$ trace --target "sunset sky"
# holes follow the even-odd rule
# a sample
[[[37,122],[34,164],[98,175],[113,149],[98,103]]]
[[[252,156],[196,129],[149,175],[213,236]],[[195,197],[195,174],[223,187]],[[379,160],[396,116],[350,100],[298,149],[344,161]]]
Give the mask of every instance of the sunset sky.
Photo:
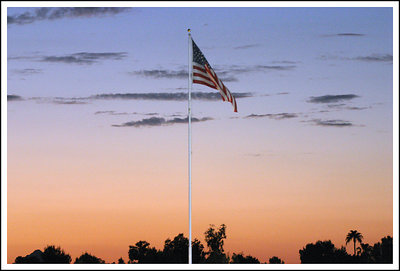
[[[7,7],[7,14],[7,262],[12,263],[17,256],[24,256],[49,244],[60,246],[74,258],[86,251],[111,263],[121,257],[127,262],[129,246],[143,239],[161,250],[166,239],[183,232],[188,237],[188,127],[184,120],[187,115],[188,28],[192,29],[192,37],[221,79],[236,97],[239,113],[234,113],[231,104],[222,101],[215,90],[199,85],[193,85],[193,117],[200,120],[192,125],[192,221],[193,237],[204,241],[204,233],[211,224],[227,224],[226,252],[250,254],[263,262],[276,255],[287,263],[300,263],[299,249],[318,240],[330,240],[339,248],[345,245],[346,234],[354,228],[362,233],[365,242],[372,245],[388,234],[393,236],[393,9],[389,7],[357,8],[265,8],[142,7],[87,10],[72,8],[42,8]],[[346,251],[353,254],[353,245],[349,244]]]

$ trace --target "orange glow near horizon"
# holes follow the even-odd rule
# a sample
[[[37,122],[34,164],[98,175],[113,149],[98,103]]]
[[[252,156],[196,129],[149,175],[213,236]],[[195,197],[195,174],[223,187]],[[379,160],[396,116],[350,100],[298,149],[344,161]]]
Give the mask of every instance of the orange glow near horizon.
[[[49,244],[60,246],[72,256],[72,260],[87,251],[109,262],[116,262],[121,257],[128,261],[128,248],[140,240],[145,240],[158,249],[162,249],[165,239],[172,238],[180,233],[187,235],[187,157],[183,127],[179,133],[152,136],[160,148],[146,149],[141,144],[134,147],[130,137],[126,136],[124,141],[115,141],[112,145],[93,143],[85,140],[67,149],[51,149],[44,153],[40,145],[49,146],[51,139],[30,147],[13,144],[11,140],[8,169],[8,262],[12,263],[17,256],[24,256]],[[374,244],[387,235],[392,235],[392,211],[391,184],[376,182],[376,170],[365,166],[372,161],[381,168],[388,168],[380,173],[382,179],[391,180],[391,159],[380,161],[372,160],[370,156],[348,153],[356,159],[352,165],[345,165],[350,160],[341,161],[341,153],[331,155],[330,159],[325,161],[323,156],[311,155],[298,159],[296,155],[271,155],[261,159],[249,155],[237,161],[237,149],[227,155],[230,142],[214,145],[206,142],[213,139],[202,132],[203,126],[199,126],[193,157],[193,238],[198,238],[204,244],[204,233],[210,224],[227,224],[227,237],[224,250],[229,254],[242,252],[266,263],[271,256],[278,256],[288,263],[300,263],[298,251],[308,243],[330,239],[338,248],[345,244],[344,239],[349,229],[356,229],[364,235],[364,241]],[[331,171],[334,167],[341,168],[340,172]],[[90,144],[82,152],[82,144]],[[23,164],[24,171],[17,170]],[[314,168],[311,172],[302,168]],[[100,154],[107,151],[107,157]],[[348,183],[344,190],[343,183]],[[348,252],[353,253],[350,246]]]

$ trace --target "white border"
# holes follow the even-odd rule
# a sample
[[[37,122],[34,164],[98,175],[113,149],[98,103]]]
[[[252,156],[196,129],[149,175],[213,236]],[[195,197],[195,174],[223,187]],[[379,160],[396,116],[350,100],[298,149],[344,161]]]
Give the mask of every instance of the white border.
[[[46,270],[63,269],[67,270],[84,269],[96,269],[100,270],[109,269],[127,270],[136,269],[161,269],[172,270],[191,269],[195,270],[204,269],[230,269],[234,270],[241,269],[257,270],[270,269],[299,269],[314,270],[318,269],[335,270],[339,269],[392,270],[399,269],[399,148],[399,42],[399,5],[397,1],[351,2],[336,1],[330,2],[293,2],[289,1],[279,2],[260,2],[256,1],[236,2],[210,2],[184,1],[180,2],[174,1],[158,1],[152,2],[140,1],[86,2],[88,1],[76,2],[67,1],[57,2],[37,2],[25,1],[17,2],[1,1],[1,28],[2,32],[1,57],[1,144],[1,231],[1,268],[11,270]],[[135,265],[130,264],[120,265],[116,264],[86,265],[29,264],[23,265],[17,265],[7,264],[7,181],[7,155],[7,91],[7,65],[7,7],[29,7],[35,7],[49,6],[80,7],[90,6],[95,7],[201,7],[393,7],[393,13],[393,257],[393,264],[332,264],[328,265],[318,264],[311,265],[305,264],[291,264],[277,265],[261,264],[257,265],[247,264],[215,264],[211,265],[205,264],[194,264],[190,266],[183,264],[147,264]]]

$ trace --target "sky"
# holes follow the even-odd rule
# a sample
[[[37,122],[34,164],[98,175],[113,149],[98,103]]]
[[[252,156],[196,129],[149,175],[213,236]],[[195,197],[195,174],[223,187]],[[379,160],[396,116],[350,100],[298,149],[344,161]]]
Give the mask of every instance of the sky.
[[[127,262],[129,246],[143,239],[161,250],[165,240],[183,232],[188,237],[188,140],[187,111],[188,27],[194,40],[218,75],[236,98],[239,113],[234,113],[231,104],[222,100],[214,89],[194,83],[192,91],[192,235],[204,243],[204,233],[210,225],[227,224],[226,252],[230,254],[243,252],[265,262],[274,255],[289,263],[300,263],[299,249],[318,240],[332,240],[336,247],[346,246],[344,237],[353,228],[364,234],[364,242],[372,245],[387,235],[393,236],[393,12],[391,7],[346,8],[206,7],[148,7],[83,9],[71,7],[7,7],[7,262],[12,263],[17,256],[24,256],[49,244],[60,246],[75,259],[86,251],[109,262],[117,261],[121,256]],[[346,250],[353,253],[351,243]]]

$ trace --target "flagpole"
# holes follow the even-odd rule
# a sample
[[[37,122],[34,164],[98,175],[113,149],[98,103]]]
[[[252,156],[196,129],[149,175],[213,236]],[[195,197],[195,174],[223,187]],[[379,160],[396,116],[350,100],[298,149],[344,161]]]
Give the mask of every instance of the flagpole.
[[[188,196],[189,200],[189,241],[189,249],[188,254],[189,264],[192,264],[192,214],[191,187],[191,156],[192,152],[191,147],[191,99],[192,77],[191,69],[192,61],[192,53],[191,55],[192,40],[190,32],[190,29],[188,29],[188,164],[189,186]]]

